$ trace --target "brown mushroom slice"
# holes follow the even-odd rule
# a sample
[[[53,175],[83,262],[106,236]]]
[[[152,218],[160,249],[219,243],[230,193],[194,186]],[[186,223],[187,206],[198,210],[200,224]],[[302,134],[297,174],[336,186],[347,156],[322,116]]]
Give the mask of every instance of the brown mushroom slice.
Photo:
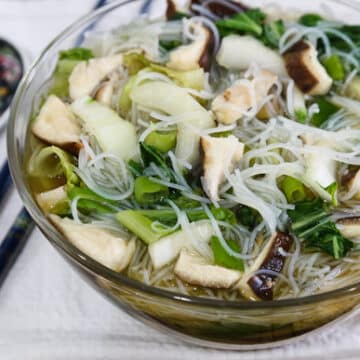
[[[312,95],[323,95],[328,93],[332,85],[333,81],[331,77],[327,73],[325,69],[318,59],[318,54],[316,49],[310,42],[304,41],[299,41],[284,54],[286,68],[289,75],[295,82],[298,87],[302,92]]]
[[[241,292],[244,297],[251,300],[273,300],[273,291],[276,281],[276,277],[275,273],[281,273],[282,270],[286,261],[286,258],[281,250],[288,252],[293,244],[293,239],[289,234],[278,231],[273,234],[271,238],[257,257],[250,269],[244,274],[238,285]]]
[[[231,124],[242,118],[251,108],[253,106],[259,107],[261,103],[268,94],[270,90],[275,84],[278,78],[275,74],[267,70],[262,70],[249,82],[243,82],[241,80],[225,90],[222,94],[218,95],[213,101],[211,107],[216,116],[217,122],[224,124]]]
[[[115,271],[119,272],[127,267],[135,251],[135,240],[125,240],[118,236],[112,234],[106,230],[90,224],[79,224],[68,218],[62,218],[56,215],[50,214],[49,219],[54,225],[70,242],[85,254],[107,267]]]
[[[114,93],[114,86],[112,82],[110,81],[105,81],[100,85],[95,94],[95,100],[100,103],[106,106],[111,107]]]
[[[195,40],[188,45],[183,45],[177,48],[170,52],[167,67],[176,70],[186,71],[199,69],[201,67],[208,68],[210,58],[208,56],[208,51],[211,46],[212,38],[210,30],[200,23],[194,23],[192,24]]]
[[[81,126],[67,105],[54,95],[50,95],[42,107],[32,127],[33,134],[40,139],[52,145],[55,145],[76,154],[82,146],[80,140]]]
[[[199,286],[218,289],[229,289],[240,280],[242,273],[238,271],[211,264],[209,261],[197,253],[183,248],[175,266],[174,272],[177,277],[189,284]]]
[[[202,136],[200,139],[200,146],[203,156],[203,161],[202,165],[203,169],[203,175],[201,179],[203,189],[209,198],[213,201],[219,200],[218,193],[219,187],[225,178],[225,171],[231,172],[234,166],[242,157],[244,149],[244,145],[234,136],[232,135],[225,138],[218,138],[207,136]]]
[[[123,64],[123,58],[121,54],[100,58],[91,59],[87,61],[83,61],[76,65],[71,74],[69,78],[69,92],[72,99],[74,100],[91,94],[91,93],[95,88],[105,77],[116,69]]]
[[[345,185],[347,189],[349,194],[352,195],[351,198],[356,200],[360,200],[360,169],[350,169],[347,174],[345,174],[342,178],[342,185]]]
[[[61,186],[54,189],[36,194],[35,198],[37,203],[41,209],[45,214],[56,213],[68,207],[68,201],[66,189],[66,186]]]
[[[346,218],[338,219],[336,222],[337,227],[340,232],[342,236],[349,239],[360,238],[360,217],[350,217]]]

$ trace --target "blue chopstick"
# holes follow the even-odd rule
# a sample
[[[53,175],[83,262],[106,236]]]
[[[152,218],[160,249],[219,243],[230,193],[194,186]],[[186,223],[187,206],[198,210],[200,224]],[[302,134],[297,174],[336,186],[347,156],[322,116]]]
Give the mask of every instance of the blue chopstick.
[[[22,208],[10,228],[2,242],[0,244],[0,288],[13,265],[17,259],[35,225],[30,216],[25,208]],[[11,186],[12,181],[7,160],[5,162],[0,171],[0,205]],[[93,9],[95,10],[106,4],[106,0],[98,0]],[[84,33],[94,27],[94,23],[82,32],[77,41],[84,39]],[[76,44],[80,46],[80,43]]]
[[[4,199],[5,198],[12,183],[9,167],[7,161],[5,161],[1,169],[0,170],[0,205]]]
[[[25,208],[22,208],[16,218],[10,229],[3,240],[0,247],[0,288],[9,272],[18,257],[35,225]]]

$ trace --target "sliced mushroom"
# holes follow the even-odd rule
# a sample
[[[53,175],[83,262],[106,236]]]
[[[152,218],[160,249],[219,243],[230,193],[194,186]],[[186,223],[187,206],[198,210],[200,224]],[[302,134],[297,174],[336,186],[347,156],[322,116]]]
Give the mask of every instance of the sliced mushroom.
[[[100,85],[95,94],[95,100],[104,105],[107,106],[111,107],[113,95],[114,93],[114,86],[112,82],[110,81],[105,81]]]
[[[202,136],[200,139],[200,145],[203,156],[203,175],[201,179],[203,188],[205,192],[212,201],[219,201],[218,192],[219,187],[225,178],[225,171],[231,172],[235,163],[239,162],[243,154],[244,146],[235,136],[232,135],[225,138],[218,138],[207,136]]]
[[[340,232],[342,236],[349,239],[360,238],[360,217],[348,217],[350,218],[345,218],[339,219],[336,221],[337,227]]]
[[[268,94],[270,90],[277,81],[277,76],[268,70],[261,70],[251,81],[241,80],[237,82],[215,98],[212,103],[211,107],[216,116],[217,121],[223,124],[231,124],[242,118],[252,107],[257,108]]]
[[[183,248],[175,265],[174,274],[182,280],[192,285],[196,285],[211,288],[220,288],[227,289],[231,287],[241,279],[241,272],[234,270],[211,264],[208,260],[201,256],[197,253]]]
[[[267,47],[260,41],[250,36],[230,35],[223,38],[220,48],[217,55],[217,62],[224,67],[231,70],[247,70],[253,63],[257,64],[260,68],[269,70],[280,76],[286,76],[287,74],[283,58],[275,51]]]
[[[37,203],[43,212],[47,214],[60,211],[68,206],[68,202],[66,188],[65,186],[61,186],[54,189],[36,194],[35,198]]]
[[[328,93],[332,85],[333,81],[331,77],[327,73],[325,69],[318,59],[318,54],[316,49],[310,42],[304,41],[300,41],[284,54],[285,64],[289,75],[295,82],[299,89],[305,93],[312,95],[323,95]]]
[[[276,281],[276,274],[281,272],[284,267],[286,259],[283,252],[289,252],[293,242],[293,238],[288,234],[283,232],[278,231],[271,236],[271,238],[257,257],[253,264],[243,276],[238,285],[241,292],[244,297],[251,300],[273,300],[273,291]]]
[[[91,59],[87,61],[83,61],[78,64],[73,70],[69,78],[69,92],[72,99],[75,100],[84,96],[90,95],[93,90],[106,76],[117,68],[122,65],[123,61],[123,56],[119,54],[111,56],[100,58]]]
[[[347,174],[343,176],[342,181],[342,185],[344,185],[347,187],[348,191],[349,194],[353,194],[351,198],[356,200],[360,200],[360,169],[350,169]]]
[[[183,229],[172,234],[164,237],[157,241],[149,245],[148,249],[152,263],[155,269],[160,268],[176,259],[180,252],[184,248],[192,248],[192,242],[204,243],[208,243],[214,234],[213,228],[210,222],[206,220],[190,223],[187,229]]]
[[[211,34],[209,30],[203,25],[199,23],[193,23],[192,25],[195,38],[193,42],[188,45],[183,45],[177,48],[170,52],[169,56],[169,60],[167,66],[172,69],[184,71],[193,70],[197,69],[201,67],[207,69],[209,64],[208,52],[211,45]]]
[[[78,224],[68,218],[62,218],[56,215],[50,214],[49,218],[56,228],[74,245],[80,250],[103,265],[115,271],[121,271],[127,267],[135,251],[135,240],[128,241],[112,234],[108,231],[90,224]]]
[[[54,95],[50,95],[42,107],[32,127],[33,134],[40,139],[50,144],[58,146],[73,153],[77,154],[79,150],[82,146],[80,140],[81,126],[67,105]]]
[[[353,79],[346,88],[345,93],[345,95],[355,100],[359,101],[360,99],[360,76],[355,76]]]

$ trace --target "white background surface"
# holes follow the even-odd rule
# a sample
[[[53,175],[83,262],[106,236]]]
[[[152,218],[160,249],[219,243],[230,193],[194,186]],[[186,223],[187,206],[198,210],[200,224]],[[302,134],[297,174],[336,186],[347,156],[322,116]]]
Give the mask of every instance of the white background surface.
[[[146,327],[128,316],[108,302],[82,281],[76,273],[68,266],[43,237],[37,229],[31,236],[25,249],[0,291],[0,360],[17,359],[143,359],[192,359],[240,359],[245,360],[266,359],[360,359],[360,317],[355,317],[331,331],[325,331],[318,335],[312,335],[302,342],[276,349],[265,351],[237,353],[212,350],[189,346]],[[57,33],[91,8],[95,0],[0,0],[0,35],[13,41],[34,57]],[[14,191],[10,194],[6,208],[0,208],[0,237],[4,234],[20,207],[20,202]],[[6,157],[4,136],[0,135],[0,162]]]

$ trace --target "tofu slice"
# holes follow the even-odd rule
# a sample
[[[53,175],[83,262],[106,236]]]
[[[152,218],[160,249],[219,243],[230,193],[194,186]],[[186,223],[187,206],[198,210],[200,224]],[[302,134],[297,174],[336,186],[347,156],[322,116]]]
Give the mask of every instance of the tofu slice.
[[[64,185],[48,191],[36,194],[35,198],[37,203],[41,209],[45,214],[50,214],[48,213],[56,212],[68,206],[68,201],[66,189],[66,186]]]
[[[289,252],[293,242],[293,238],[288,234],[283,232],[278,231],[273,234],[271,238],[257,257],[253,264],[246,272],[241,279],[237,286],[245,298],[252,300],[273,300],[273,291],[276,281],[276,276],[265,272],[268,270],[280,274],[285,264],[286,259],[279,250],[281,247],[285,252]],[[265,273],[260,273],[262,269]]]
[[[107,267],[115,271],[119,272],[127,267],[135,251],[135,240],[128,241],[116,236],[105,230],[90,224],[78,224],[68,218],[62,218],[56,215],[50,214],[49,218],[56,228],[76,247],[90,257]]]
[[[225,171],[231,172],[237,162],[239,162],[242,157],[244,149],[244,145],[234,136],[232,135],[225,138],[218,138],[207,136],[202,136],[200,139],[200,145],[203,156],[202,169],[203,167],[203,175],[201,179],[203,189],[209,198],[213,201],[219,201],[218,191],[219,187],[225,178]]]
[[[123,58],[121,54],[100,58],[91,59],[87,61],[83,61],[78,64],[73,70],[69,78],[69,89],[70,97],[74,100],[91,94],[91,93],[100,82],[110,73],[123,64]]]
[[[82,146],[80,140],[81,127],[79,122],[71,111],[68,105],[66,104],[54,95],[50,95],[42,107],[32,127],[33,134],[40,139],[52,145],[55,145],[73,153],[76,155]]]
[[[318,54],[316,49],[310,42],[304,41],[300,41],[284,54],[284,57],[287,71],[289,75],[295,82],[298,87],[302,92],[312,95],[324,95],[328,93],[332,85],[333,81],[331,77],[327,73],[325,69],[318,59]]]
[[[224,124],[232,124],[243,117],[252,107],[259,107],[261,103],[268,94],[270,90],[277,81],[278,77],[273,73],[267,70],[261,70],[250,83],[241,81],[237,82],[215,98],[212,103],[211,108],[215,114],[218,122]]]
[[[186,282],[192,285],[202,286],[210,288],[222,289],[229,289],[241,279],[241,272],[210,264],[207,260],[195,252],[183,249],[180,254],[179,258],[176,263],[174,271],[177,277]]]

